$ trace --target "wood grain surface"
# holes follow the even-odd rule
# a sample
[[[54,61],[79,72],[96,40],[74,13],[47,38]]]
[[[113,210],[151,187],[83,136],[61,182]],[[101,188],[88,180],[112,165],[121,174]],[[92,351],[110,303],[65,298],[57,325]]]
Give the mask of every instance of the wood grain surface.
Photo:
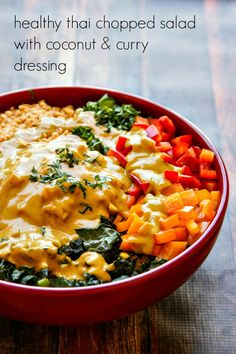
[[[230,203],[221,233],[215,246],[208,258],[192,278],[173,294],[159,303],[145,310],[122,319],[96,325],[72,327],[50,327],[26,324],[0,317],[0,354],[84,354],[89,353],[137,354],[141,353],[162,354],[236,354],[236,348],[236,160],[236,1],[204,0],[180,1],[130,0],[124,1],[106,0],[50,0],[0,0],[0,75],[0,93],[21,88],[45,85],[87,85],[108,87],[144,96],[167,106],[184,115],[204,131],[220,151],[228,169],[231,185]],[[136,51],[121,53],[114,51],[51,53],[29,51],[23,55],[26,60],[44,60],[69,61],[69,68],[66,75],[61,75],[51,72],[39,73],[31,72],[15,73],[12,66],[20,55],[13,47],[13,40],[26,38],[26,33],[13,29],[12,23],[14,13],[23,18],[33,18],[41,14],[50,14],[58,18],[72,14],[82,17],[98,17],[104,14],[111,18],[149,18],[154,14],[163,19],[171,19],[176,14],[185,18],[191,18],[195,13],[197,21],[197,29],[189,31],[177,30],[168,30],[158,31],[153,34],[145,30],[126,37],[135,40],[150,40],[150,47],[144,55]],[[63,31],[58,34],[45,31],[37,32],[41,40],[46,38],[79,40],[102,36],[92,29],[89,33]],[[121,37],[119,32],[107,32],[114,40]]]

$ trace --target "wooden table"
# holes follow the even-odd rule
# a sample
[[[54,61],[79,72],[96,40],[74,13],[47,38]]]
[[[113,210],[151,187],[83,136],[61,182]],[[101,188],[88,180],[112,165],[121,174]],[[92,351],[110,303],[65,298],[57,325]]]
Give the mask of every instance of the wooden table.
[[[32,86],[62,84],[103,86],[138,94],[166,105],[182,114],[201,128],[211,139],[220,151],[227,166],[231,183],[231,199],[221,234],[210,256],[189,281],[169,297],[147,309],[123,319],[97,325],[73,327],[48,327],[28,324],[0,318],[0,353],[4,354],[91,353],[105,353],[136,354],[140,353],[185,354],[231,354],[236,353],[236,218],[235,202],[236,198],[236,147],[235,143],[236,135],[236,2],[215,0],[197,1],[179,1],[131,0],[127,1],[103,0],[44,1],[36,0],[0,0],[0,26],[1,72],[0,92]],[[13,71],[13,63],[20,55],[13,47],[13,40],[25,37],[22,33],[12,28],[13,14],[26,18],[34,17],[41,13],[61,17],[73,13],[78,16],[95,18],[106,14],[111,18],[149,18],[154,14],[163,19],[170,19],[176,14],[188,19],[196,15],[197,25],[195,30],[159,30],[155,32],[143,31],[130,36],[136,40],[150,41],[150,46],[144,54],[136,51],[122,53],[114,50],[106,52],[77,52],[49,54],[42,51],[38,59],[69,60],[69,70],[64,76],[50,72],[41,73],[29,72],[17,73]],[[66,40],[73,38],[79,40],[99,35],[92,30],[87,34],[63,32],[51,35],[54,40],[60,38]],[[28,60],[37,59],[36,52],[28,51],[23,56]],[[109,33],[114,41],[122,36],[116,31]],[[40,39],[45,39],[49,34],[41,32]]]

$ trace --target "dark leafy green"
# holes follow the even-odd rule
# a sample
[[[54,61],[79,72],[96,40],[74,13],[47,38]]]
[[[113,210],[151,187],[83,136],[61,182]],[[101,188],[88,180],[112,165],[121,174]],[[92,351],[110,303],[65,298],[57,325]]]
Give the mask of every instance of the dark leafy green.
[[[86,228],[76,229],[76,231],[80,238],[83,242],[83,244],[86,250],[101,253],[103,254],[109,251],[113,248],[113,245],[120,241],[120,233],[106,223],[101,223],[98,227],[93,229],[89,228]]]
[[[84,248],[83,241],[79,238],[75,240],[73,240],[67,245],[65,245],[61,246],[58,250],[58,254],[64,254],[71,258],[73,260],[74,260],[78,259],[80,255],[86,251],[85,246]]]
[[[76,135],[85,140],[89,149],[95,151],[97,151],[104,155],[106,155],[108,148],[104,146],[100,139],[96,137],[95,136],[91,128],[87,126],[78,126],[72,130],[72,134]]]
[[[122,104],[121,106],[115,101],[116,100],[105,93],[98,101],[94,102],[90,101],[83,107],[84,111],[95,111],[95,118],[97,125],[104,125],[107,129],[108,132],[110,132],[111,128],[114,127],[118,129],[123,130],[129,131],[134,123],[135,118],[140,112],[135,109],[132,105],[128,104]]]
[[[27,285],[37,285],[38,281],[46,276],[48,276],[48,270],[44,269],[36,274],[35,269],[34,267],[25,267],[27,266],[17,268],[15,265],[5,260],[1,260],[0,263],[0,279],[8,281],[22,284]]]

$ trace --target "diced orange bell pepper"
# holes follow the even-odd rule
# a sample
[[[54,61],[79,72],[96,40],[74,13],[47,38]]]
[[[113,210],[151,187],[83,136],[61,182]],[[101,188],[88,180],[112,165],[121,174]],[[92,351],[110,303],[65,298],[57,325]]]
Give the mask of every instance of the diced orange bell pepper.
[[[177,210],[183,207],[183,202],[179,194],[180,193],[175,193],[168,196],[167,197],[163,202],[163,206],[164,210],[167,214],[171,214],[175,212]]]
[[[208,164],[211,165],[213,161],[214,157],[214,152],[210,151],[211,150],[205,149],[203,148],[200,154],[199,160],[201,164],[201,162],[203,162]]]
[[[142,207],[140,203],[132,205],[129,211],[131,213],[135,213],[139,216],[141,216],[143,214]]]
[[[120,222],[121,222],[122,218],[121,215],[117,214],[117,215],[113,222],[115,225]]]
[[[132,221],[127,233],[130,235],[134,235],[138,233],[138,232],[142,225],[143,227],[144,222],[136,213]]]
[[[200,166],[200,177],[206,179],[217,179],[217,174],[215,170],[202,168]]]
[[[163,231],[164,230],[168,230],[173,228],[173,227],[178,225],[179,223],[179,218],[177,214],[173,214],[166,218],[160,218],[160,225]]]
[[[174,229],[169,229],[171,230],[160,231],[154,235],[154,240],[155,244],[161,244],[166,243],[172,241],[176,239],[176,235]]]
[[[210,193],[210,197],[213,203],[213,207],[214,211],[216,210],[219,203],[220,197],[220,191],[211,191]]]
[[[182,192],[180,192],[180,196],[183,201],[184,205],[187,205],[194,206],[198,204],[198,199],[196,194],[194,190],[192,189],[188,189],[190,190],[186,190]]]
[[[186,228],[184,227],[176,227],[178,228],[174,228],[176,236],[176,241],[186,241],[187,239],[187,235]]]
[[[162,249],[159,254],[158,256],[159,258],[163,258],[167,260],[169,260],[175,257],[181,253],[185,250],[187,246],[187,242],[183,241],[173,241],[163,245]]]
[[[175,193],[184,191],[184,190],[183,186],[179,183],[175,183],[171,185],[172,186],[167,187],[162,190],[162,194],[167,196]]]
[[[199,204],[202,200],[206,199],[210,199],[210,194],[207,189],[203,189],[199,190],[196,190],[195,193],[197,197],[198,201]]]
[[[132,215],[131,213],[127,220],[123,221],[117,223],[116,226],[118,232],[123,232],[127,230],[130,226],[135,216],[137,216],[137,214],[136,213],[132,213]]]
[[[123,240],[122,241],[119,248],[120,250],[128,252],[128,251],[132,251],[133,249],[132,250],[132,245],[126,240],[125,239]]]
[[[179,218],[185,220],[189,220],[193,218],[193,215],[194,207],[189,205],[185,205],[185,206],[175,212],[178,214]]]
[[[154,256],[158,256],[161,251],[162,247],[162,245],[154,244],[152,254]]]
[[[127,198],[127,205],[129,209],[132,205],[134,205],[136,200],[135,196],[131,195],[128,195]]]
[[[193,236],[196,234],[200,232],[200,229],[198,224],[193,220],[188,220],[186,223],[186,227],[189,233]]]
[[[200,233],[203,234],[209,225],[211,223],[208,221],[203,221],[198,223],[200,229]]]
[[[202,200],[200,203],[200,212],[196,219],[198,221],[211,221],[214,217],[215,213],[214,210],[214,206],[213,202],[209,199],[205,200]]]

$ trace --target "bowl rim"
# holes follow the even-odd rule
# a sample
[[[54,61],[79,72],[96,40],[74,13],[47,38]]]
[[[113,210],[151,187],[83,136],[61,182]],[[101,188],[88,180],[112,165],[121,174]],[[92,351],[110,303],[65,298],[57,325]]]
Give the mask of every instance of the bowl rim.
[[[59,90],[63,91],[68,89],[85,90],[94,91],[98,93],[101,91],[112,95],[112,93],[124,96],[125,99],[134,99],[140,102],[140,103],[145,102],[175,116],[196,132],[208,147],[214,152],[221,175],[223,188],[220,202],[215,216],[205,232],[201,236],[200,238],[180,254],[167,262],[151,270],[125,279],[98,285],[79,287],[57,287],[53,288],[47,287],[39,287],[30,285],[26,285],[0,280],[0,287],[10,290],[14,289],[20,292],[42,295],[44,293],[50,296],[64,296],[66,292],[67,295],[78,296],[79,294],[96,293],[101,292],[115,288],[129,287],[142,281],[143,277],[147,280],[157,277],[159,274],[167,272],[179,264],[184,262],[191,256],[192,252],[200,249],[214,234],[223,220],[227,207],[229,196],[229,181],[227,171],[221,155],[207,136],[193,123],[189,121],[186,117],[167,107],[154,101],[141,96],[123,91],[102,87],[82,85],[77,86],[69,85],[50,85],[46,86],[42,86],[26,88],[16,90],[2,93],[0,95],[0,99],[4,99],[4,97],[16,95],[34,91]]]

